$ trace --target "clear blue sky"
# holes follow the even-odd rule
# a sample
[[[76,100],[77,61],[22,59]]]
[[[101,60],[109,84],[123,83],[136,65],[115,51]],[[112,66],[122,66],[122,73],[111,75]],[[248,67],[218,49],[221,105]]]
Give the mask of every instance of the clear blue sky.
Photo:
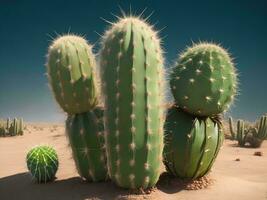
[[[231,52],[235,59],[236,65],[240,74],[240,86],[241,94],[229,113],[236,118],[242,118],[253,121],[257,116],[267,112],[267,11],[267,1],[254,0],[218,1],[175,1],[141,0],[129,1],[123,0],[119,1],[95,0],[80,1],[54,0],[39,1],[27,0],[0,0],[0,93],[0,117],[23,117],[28,121],[35,121],[54,122],[63,121],[65,117],[53,99],[48,87],[45,72],[45,55],[50,41],[49,34],[55,37],[55,32],[61,34],[70,31],[75,33],[84,34],[91,43],[96,43],[100,37],[94,32],[103,33],[107,25],[100,17],[112,21],[116,19],[109,13],[120,14],[118,5],[128,12],[131,4],[133,12],[139,13],[147,6],[146,16],[155,11],[150,19],[151,23],[157,23],[155,27],[159,29],[166,27],[160,34],[164,39],[164,48],[166,52],[167,68],[171,65],[179,52],[193,41],[206,40],[220,43]],[[99,50],[96,45],[95,51]]]

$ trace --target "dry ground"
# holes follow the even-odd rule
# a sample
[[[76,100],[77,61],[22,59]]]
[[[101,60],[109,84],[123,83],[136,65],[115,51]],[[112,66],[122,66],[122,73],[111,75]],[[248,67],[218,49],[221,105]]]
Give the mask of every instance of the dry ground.
[[[77,200],[94,199],[169,199],[190,200],[194,199],[203,200],[240,200],[260,200],[267,199],[267,140],[260,149],[242,148],[237,147],[233,141],[226,140],[210,175],[216,181],[209,188],[196,191],[190,191],[179,188],[175,185],[169,183],[167,179],[162,176],[155,191],[148,195],[139,195],[129,194],[129,191],[118,188],[112,182],[96,183],[86,183],[81,180],[76,172],[74,164],[71,158],[71,152],[66,139],[63,125],[57,124],[29,124],[23,136],[0,138],[0,200],[61,200],[61,199],[68,200],[73,199]],[[32,147],[41,144],[47,144],[51,145],[57,150],[60,163],[56,181],[48,184],[36,184],[31,178],[27,171],[25,160],[26,153]],[[261,151],[264,156],[254,156],[254,151]],[[238,158],[241,161],[234,161]]]

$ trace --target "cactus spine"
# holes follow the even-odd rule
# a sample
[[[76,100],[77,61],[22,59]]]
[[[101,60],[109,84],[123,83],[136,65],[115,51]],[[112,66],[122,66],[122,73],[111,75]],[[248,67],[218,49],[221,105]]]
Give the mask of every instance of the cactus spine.
[[[55,150],[52,148],[48,146],[39,146],[32,148],[28,153],[26,159],[28,169],[33,177],[34,178],[35,178],[38,183],[45,183],[54,179],[58,168],[58,157]]]
[[[74,160],[80,176],[89,181],[99,181],[107,179],[106,161],[104,145],[104,134],[103,113],[103,109],[97,108],[92,111],[80,114],[72,115],[68,116],[66,123],[66,129],[72,149]]]
[[[66,130],[71,146],[76,166],[77,169],[81,177],[89,181],[96,181],[105,180],[106,178],[107,171],[105,167],[105,156],[102,152],[104,148],[100,133],[103,132],[103,127],[97,127],[103,124],[102,115],[100,109],[96,107],[99,103],[97,75],[95,67],[95,58],[92,52],[91,47],[83,38],[73,35],[68,35],[57,38],[49,48],[47,67],[50,84],[56,99],[62,109],[68,113],[68,118],[66,122]]]
[[[57,101],[63,110],[69,114],[74,114],[86,112],[90,110],[96,106],[98,102],[97,99],[98,91],[96,79],[95,69],[95,59],[90,46],[83,38],[77,36],[71,35],[66,35],[68,36],[63,36],[55,40],[49,48],[47,67],[49,81],[53,91],[55,97]]]
[[[163,122],[164,118],[162,105],[163,101],[163,61],[159,39],[150,26],[140,19],[133,17],[125,17],[114,23],[110,30],[106,31],[102,41],[101,60],[101,73],[105,103],[105,114],[106,142],[108,161],[108,168],[111,179],[118,185],[125,188],[147,188],[155,185],[160,175],[160,165],[162,157],[163,141]]]
[[[223,141],[223,135],[221,132],[221,126],[219,121],[219,123],[209,118],[198,118],[194,116],[188,114],[178,109],[176,106],[172,106],[168,111],[164,129],[165,133],[164,161],[167,171],[176,176],[182,178],[190,179],[194,179],[205,175],[209,171],[213,164],[221,146]]]
[[[193,47],[187,49],[180,57],[171,75],[170,85],[177,104],[185,111],[197,116],[210,116],[218,114],[228,109],[233,101],[237,90],[237,76],[236,71],[230,57],[226,51],[217,45],[205,43],[195,44]]]

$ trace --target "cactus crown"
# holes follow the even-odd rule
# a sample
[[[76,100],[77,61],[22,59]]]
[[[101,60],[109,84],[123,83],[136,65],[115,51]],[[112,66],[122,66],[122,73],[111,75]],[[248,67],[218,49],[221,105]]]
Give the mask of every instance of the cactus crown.
[[[172,72],[170,82],[172,91],[177,104],[185,111],[198,116],[212,116],[227,110],[233,101],[237,91],[237,74],[231,59],[226,50],[217,45],[209,43],[199,43],[194,45],[181,54]]]
[[[95,67],[95,58],[92,52],[92,47],[81,37],[73,35],[65,35],[67,36],[62,36],[56,39],[49,48],[47,65],[48,77],[51,86],[54,93],[55,97],[61,108],[69,114],[73,114],[82,113],[87,111],[95,107],[98,103],[98,97],[99,93],[98,90],[97,75]]]

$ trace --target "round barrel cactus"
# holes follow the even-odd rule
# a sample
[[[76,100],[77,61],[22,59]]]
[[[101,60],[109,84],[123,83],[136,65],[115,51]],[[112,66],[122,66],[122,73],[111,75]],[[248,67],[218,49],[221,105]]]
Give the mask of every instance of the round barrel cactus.
[[[69,114],[73,114],[82,113],[87,111],[95,107],[98,103],[98,97],[97,99],[98,91],[96,79],[97,80],[95,69],[95,58],[92,52],[91,47],[86,41],[86,40],[78,36],[72,35],[67,35],[57,38],[52,44],[49,48],[47,65],[48,77],[51,87],[54,93],[55,98],[63,110]]]
[[[163,58],[159,40],[155,31],[145,22],[140,19],[133,17],[126,17],[113,24],[111,28],[105,34],[102,41],[101,60],[100,66],[105,104],[105,125],[108,168],[111,179],[118,185],[125,188],[140,188],[145,189],[154,186],[158,180],[160,173],[163,145],[163,132],[164,110],[162,105],[164,92],[163,85]]]
[[[175,106],[171,106],[173,107],[169,108],[164,128],[165,130],[165,134],[164,161],[167,171],[176,176],[182,178],[189,179],[193,179],[201,177],[205,175],[209,171],[213,164],[221,146],[223,141],[223,134],[220,127],[221,127],[220,122],[215,122],[218,120],[213,120],[209,118],[198,118],[191,115],[182,111]]]
[[[73,156],[79,175],[84,179],[88,181],[102,181],[107,179],[108,175],[107,176],[106,158],[105,154],[104,141],[104,134],[103,113],[103,109],[97,106],[94,110],[80,114],[73,115],[69,115],[66,124],[66,130],[70,143],[72,150]]]
[[[26,159],[28,169],[33,177],[39,183],[45,183],[54,180],[58,167],[58,157],[55,150],[51,147],[47,146],[39,146],[32,148],[28,153]]]
[[[203,43],[194,45],[193,47],[187,49],[180,57],[171,74],[170,83],[172,92],[176,102],[181,109],[194,115],[203,116],[209,116],[218,114],[228,109],[233,101],[237,91],[237,74],[230,57],[226,50],[215,44]]]

